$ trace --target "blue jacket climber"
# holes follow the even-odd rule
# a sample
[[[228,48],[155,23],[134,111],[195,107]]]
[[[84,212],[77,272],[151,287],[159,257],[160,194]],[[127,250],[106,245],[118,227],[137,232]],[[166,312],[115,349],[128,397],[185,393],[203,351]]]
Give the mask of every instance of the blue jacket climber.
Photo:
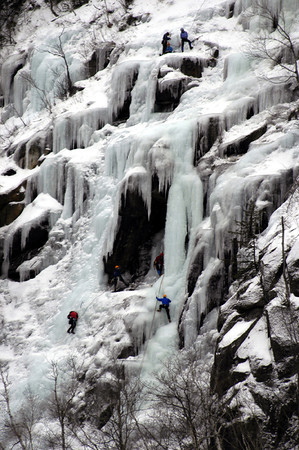
[[[166,295],[163,295],[163,298],[160,298],[156,297],[157,300],[162,302],[162,305],[167,305],[168,307],[171,302],[170,298],[169,300]]]
[[[166,310],[166,313],[168,318],[169,324],[171,321],[169,310],[169,305],[171,302],[171,301],[164,293],[163,298],[160,298],[156,297],[157,301],[163,302],[162,303],[159,307],[158,312],[161,312],[162,308]]]
[[[167,42],[167,47],[165,51],[165,53],[172,53],[173,51],[173,49],[171,45],[170,46],[170,42]]]
[[[184,52],[184,43],[187,42],[188,42],[190,50],[191,49],[193,48],[191,42],[188,38],[188,33],[182,28],[179,30],[181,31],[180,35],[181,39],[181,51]]]

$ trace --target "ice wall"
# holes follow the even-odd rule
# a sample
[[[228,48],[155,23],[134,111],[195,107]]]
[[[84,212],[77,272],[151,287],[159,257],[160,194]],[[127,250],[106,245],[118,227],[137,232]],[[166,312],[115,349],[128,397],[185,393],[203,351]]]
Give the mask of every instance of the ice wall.
[[[293,23],[294,15],[298,12],[299,4],[298,0],[267,0],[260,2],[254,2],[251,0],[236,0],[234,7],[234,15],[238,17],[245,29],[249,28],[251,31],[256,32],[265,31],[272,32],[275,28],[275,24],[271,18],[276,18],[279,16],[283,17],[284,23],[284,27],[288,28]],[[259,10],[258,14],[255,13]]]
[[[235,48],[231,51],[229,38],[221,47],[220,66],[208,67],[183,95],[177,108],[164,114],[153,112],[158,78],[162,67],[181,77],[183,56],[174,54],[166,57],[136,55],[132,48],[128,60],[124,54],[119,62],[97,77],[99,84],[111,80],[109,109],[95,106],[78,96],[78,107],[71,102],[64,105],[69,111],[62,113],[60,108],[53,123],[53,153],[42,158],[42,164],[27,182],[25,211],[33,217],[32,204],[42,210],[34,222],[24,215],[11,228],[6,241],[4,270],[7,275],[14,236],[23,227],[21,240],[23,249],[32,226],[42,223],[48,210],[49,238],[40,255],[22,264],[20,280],[26,280],[32,270],[40,272],[52,264],[61,264],[69,280],[60,280],[59,270],[53,272],[60,284],[56,291],[49,286],[49,291],[60,297],[56,304],[57,312],[49,327],[50,346],[54,353],[57,345],[62,346],[65,308],[79,308],[83,313],[81,337],[87,340],[89,334],[97,341],[93,348],[84,341],[82,348],[95,358],[92,363],[100,367],[109,339],[102,339],[108,323],[114,339],[134,340],[138,351],[144,351],[149,341],[147,358],[152,371],[159,357],[163,358],[178,348],[177,326],[183,324],[182,345],[191,346],[196,340],[204,322],[206,327],[216,327],[216,310],[224,297],[227,254],[231,249],[229,233],[235,231],[235,223],[244,219],[244,210],[253,199],[261,212],[266,208],[268,217],[287,191],[288,175],[297,176],[297,132],[277,128],[277,137],[267,135],[263,141],[231,157],[221,153],[221,141],[242,137],[250,131],[249,119],[277,103],[290,101],[292,94],[288,89],[257,81],[254,64]],[[166,204],[166,214],[164,228],[152,238],[151,245],[142,250],[151,264],[147,274],[134,285],[138,292],[110,294],[103,258],[112,252],[121,221],[120,212],[126,214],[124,199],[133,191],[143,200],[149,219],[156,220],[152,204],[153,187],[155,183]],[[44,48],[35,51],[32,58],[32,76],[37,86],[32,89],[31,101],[35,112],[41,108],[43,99],[53,102],[65,73],[63,57]],[[48,48],[56,49],[59,35],[69,65],[73,81],[85,75],[85,61],[75,58],[69,48],[79,40],[74,30],[49,37]],[[15,78],[13,94],[20,111],[28,107],[27,86],[13,76],[13,65],[8,64],[6,71],[9,79]],[[165,293],[172,299],[171,310],[173,324],[166,324],[164,315],[155,314],[155,296]],[[158,281],[151,265],[158,249],[165,252],[165,275]],[[267,118],[274,136],[276,111],[271,110]],[[251,4],[236,1],[235,13],[239,14]],[[218,9],[210,9],[200,17],[212,18]],[[12,90],[6,84],[5,90],[7,101],[11,101]],[[191,277],[194,285],[189,293],[188,285]],[[213,308],[211,321],[207,313],[209,308]],[[115,355],[119,354],[117,345],[113,340]],[[226,9],[220,5],[222,19]],[[266,119],[262,116],[256,118],[257,123]],[[277,166],[277,161],[283,161],[283,167]],[[199,260],[194,262],[194,255],[199,255]],[[96,327],[93,322],[93,312],[96,318]],[[243,123],[243,129],[235,127]]]

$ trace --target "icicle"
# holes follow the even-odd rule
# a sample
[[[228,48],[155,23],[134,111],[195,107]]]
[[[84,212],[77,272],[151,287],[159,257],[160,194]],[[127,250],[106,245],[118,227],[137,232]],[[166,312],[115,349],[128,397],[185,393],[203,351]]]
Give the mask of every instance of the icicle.
[[[124,114],[126,119],[127,119],[129,115],[126,111],[124,112],[122,111],[126,107],[125,103],[130,102],[131,98],[131,91],[133,87],[136,80],[139,68],[139,62],[133,61],[125,61],[116,66],[113,72],[111,83],[111,96],[110,119],[111,121],[118,120],[122,120],[122,115]]]
[[[57,199],[59,203],[63,204],[64,202],[66,171],[65,167],[70,157],[70,152],[66,151],[62,151],[58,156],[51,154],[45,159],[40,169],[38,176],[38,180],[37,187],[39,192],[49,193],[53,198]]]
[[[20,70],[16,75],[14,79],[14,83],[13,102],[18,115],[22,116],[23,114],[26,110],[30,102],[29,96],[27,96],[30,89],[30,84],[23,75],[24,74],[24,70]]]
[[[108,120],[107,108],[93,108],[70,115],[69,113],[59,117],[54,123],[53,136],[53,152],[57,153],[66,147],[69,150],[77,148],[85,148],[89,146],[91,138],[94,132],[104,126]]]
[[[155,100],[156,90],[156,86],[158,74],[159,69],[156,67],[156,63],[152,61],[144,61],[140,63],[140,68],[138,73],[138,77],[135,85],[132,91],[132,98],[130,108],[130,116],[127,122],[127,126],[131,126],[138,123],[148,121],[153,110]]]
[[[14,84],[16,72],[25,64],[26,57],[26,53],[17,53],[19,54],[14,54],[8,57],[3,63],[1,70],[1,81],[4,97],[4,104],[6,105],[12,102],[14,98],[14,90],[15,84]],[[18,111],[20,115],[22,113]]]

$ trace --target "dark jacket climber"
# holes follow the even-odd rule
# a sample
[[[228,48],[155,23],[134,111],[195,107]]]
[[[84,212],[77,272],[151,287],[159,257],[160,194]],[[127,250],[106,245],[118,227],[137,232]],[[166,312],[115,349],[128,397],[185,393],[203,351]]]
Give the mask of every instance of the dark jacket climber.
[[[118,265],[116,265],[113,272],[113,276],[112,280],[114,285],[114,291],[116,291],[117,284],[118,280],[122,281],[127,287],[128,285],[128,283],[124,280],[122,276]]]
[[[167,298],[167,297],[164,293],[163,298],[160,298],[156,297],[157,301],[163,302],[162,303],[159,307],[158,312],[162,312],[161,311],[163,307],[166,311],[166,313],[168,318],[169,324],[171,321],[169,310],[169,305],[171,302],[171,300]]]
[[[70,312],[67,317],[69,320],[70,327],[69,328],[67,331],[69,333],[75,334],[74,331],[74,330],[76,326],[77,321],[79,317],[78,313],[75,311],[70,311]]]
[[[162,251],[155,259],[153,264],[156,269],[159,276],[163,273],[164,261],[164,254]]]
[[[161,43],[162,45],[162,54],[165,54],[166,52],[168,39],[169,40],[171,39],[170,34],[169,32],[166,32],[163,36]]]
[[[193,49],[191,42],[188,38],[188,33],[182,28],[179,30],[181,31],[180,35],[181,41],[181,51],[184,52],[184,43],[187,42],[188,42],[190,50],[191,49]]]

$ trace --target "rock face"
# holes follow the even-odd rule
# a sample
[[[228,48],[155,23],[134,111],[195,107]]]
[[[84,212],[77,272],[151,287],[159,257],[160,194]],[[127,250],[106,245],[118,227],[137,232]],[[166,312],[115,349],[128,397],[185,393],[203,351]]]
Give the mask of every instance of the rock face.
[[[23,169],[33,169],[39,164],[39,160],[42,155],[46,155],[50,153],[53,146],[53,139],[52,130],[45,130],[37,134],[27,141],[22,142],[18,144],[16,148],[12,147],[8,152],[8,155],[13,154],[14,159],[17,165]]]
[[[298,273],[295,268],[298,264],[298,254],[294,257],[297,248],[296,233],[290,232],[286,244],[287,251],[285,267],[273,254],[283,251],[278,246],[277,230],[267,236],[267,240],[272,242],[264,252],[258,265],[256,277],[245,282],[236,284],[233,295],[228,295],[228,301],[221,307],[218,321],[219,337],[216,348],[212,380],[212,387],[221,398],[229,402],[233,396],[245,407],[247,398],[242,395],[251,396],[257,408],[255,414],[252,409],[247,418],[257,425],[256,434],[269,433],[275,437],[277,448],[283,445],[286,433],[296,439],[292,429],[297,413],[298,400],[296,392],[298,381],[299,333],[298,329],[299,309],[298,299],[293,293],[291,278],[298,279]],[[224,435],[231,438],[231,425],[227,424]],[[285,208],[281,207],[281,214],[285,214]],[[295,207],[290,200],[290,210]],[[291,276],[286,271],[289,266]],[[243,419],[240,414],[240,426]]]
[[[211,60],[197,57],[183,57],[180,55],[176,55],[168,54],[165,59],[167,66],[168,67],[162,66],[159,71],[155,99],[154,112],[168,112],[172,111],[177,107],[184,92],[193,87],[191,83],[194,80],[201,78],[205,67],[207,67],[212,64]]]
[[[154,178],[151,205],[151,214],[148,218],[148,211],[143,199],[136,191],[127,191],[125,198],[123,195],[119,215],[119,226],[112,253],[105,260],[105,270],[107,274],[111,276],[114,266],[118,265],[122,268],[126,269],[132,277],[132,281],[144,277],[149,270],[151,261],[150,256],[150,250],[153,244],[153,239],[155,235],[163,230],[165,225],[167,196],[159,192],[156,178]]]
[[[7,193],[0,194],[0,227],[11,224],[21,213],[25,207],[24,200],[25,196],[26,180],[18,186]]]
[[[173,111],[178,105],[181,97],[184,92],[186,92],[189,82],[190,84],[191,79],[182,75],[181,76],[168,80],[164,79],[158,80],[156,92],[155,106],[154,111],[157,112],[166,112]]]
[[[228,157],[234,155],[240,155],[245,154],[248,150],[250,143],[258,139],[265,133],[268,125],[264,124],[247,135],[229,143],[220,145],[219,152],[222,157]]]
[[[6,276],[11,279],[16,281],[20,281],[20,273],[18,272],[18,268],[24,261],[33,259],[40,251],[48,239],[49,229],[50,229],[48,220],[46,219],[37,224],[34,224],[30,229],[27,237],[25,246],[22,243],[22,233],[20,229],[14,234],[12,242],[9,253],[9,267]],[[36,273],[33,269],[32,272],[29,272],[29,278],[32,278],[36,276]]]

